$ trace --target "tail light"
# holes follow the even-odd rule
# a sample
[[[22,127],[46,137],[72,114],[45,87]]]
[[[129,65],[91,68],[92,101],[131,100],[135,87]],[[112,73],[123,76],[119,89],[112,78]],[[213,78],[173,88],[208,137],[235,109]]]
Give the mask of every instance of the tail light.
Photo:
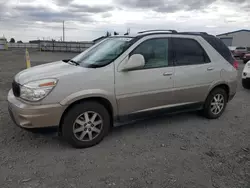
[[[233,63],[233,67],[237,70],[238,70],[239,66],[238,60],[237,62],[236,59]]]

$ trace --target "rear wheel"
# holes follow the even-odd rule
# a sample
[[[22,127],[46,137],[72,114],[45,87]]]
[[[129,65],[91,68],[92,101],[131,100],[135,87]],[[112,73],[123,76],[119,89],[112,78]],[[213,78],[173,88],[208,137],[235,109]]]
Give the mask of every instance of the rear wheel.
[[[226,107],[228,100],[228,96],[226,91],[222,88],[217,88],[210,92],[210,93],[205,102],[203,112],[204,116],[209,119],[216,119],[220,117],[223,113]]]
[[[62,123],[62,135],[65,140],[74,147],[79,148],[85,148],[90,147],[96,145],[101,142],[108,132],[110,127],[110,116],[106,108],[102,105],[96,102],[91,102],[87,101],[89,102],[84,102],[73,106],[65,116]]]
[[[250,89],[250,82],[245,79],[242,79],[242,86],[246,89]]]

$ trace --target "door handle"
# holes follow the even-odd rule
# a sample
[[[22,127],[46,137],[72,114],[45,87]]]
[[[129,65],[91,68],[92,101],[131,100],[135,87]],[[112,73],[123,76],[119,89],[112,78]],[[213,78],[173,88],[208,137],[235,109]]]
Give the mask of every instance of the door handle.
[[[207,68],[208,71],[210,71],[214,70],[214,67],[211,67]]]
[[[162,74],[164,75],[162,76],[170,76],[174,74],[171,72],[166,72]]]

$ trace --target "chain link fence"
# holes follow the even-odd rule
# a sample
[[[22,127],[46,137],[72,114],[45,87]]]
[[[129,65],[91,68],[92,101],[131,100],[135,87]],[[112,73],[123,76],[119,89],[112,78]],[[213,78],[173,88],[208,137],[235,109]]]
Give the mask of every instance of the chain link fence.
[[[47,41],[45,42],[41,41],[39,46],[41,51],[47,51],[64,52],[81,52],[92,46],[95,43],[93,42],[69,42],[51,41]]]

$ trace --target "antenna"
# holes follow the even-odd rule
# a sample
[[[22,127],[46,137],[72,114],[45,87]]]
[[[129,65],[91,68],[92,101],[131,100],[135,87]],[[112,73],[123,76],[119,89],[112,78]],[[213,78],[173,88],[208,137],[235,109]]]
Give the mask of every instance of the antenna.
[[[64,20],[63,23],[63,41],[65,41],[65,33]]]

